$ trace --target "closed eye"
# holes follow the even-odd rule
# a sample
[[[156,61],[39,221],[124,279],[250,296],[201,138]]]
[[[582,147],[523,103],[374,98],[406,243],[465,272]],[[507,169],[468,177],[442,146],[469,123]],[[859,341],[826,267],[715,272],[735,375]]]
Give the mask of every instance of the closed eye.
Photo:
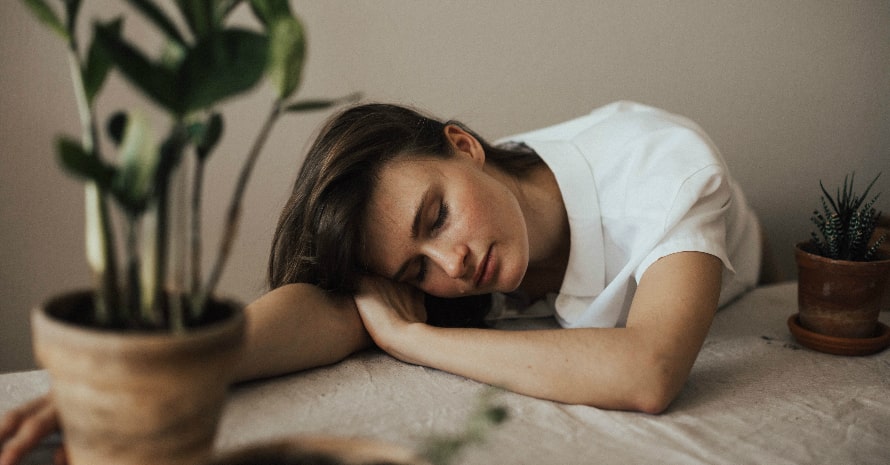
[[[448,214],[448,205],[443,200],[440,204],[439,211],[437,217],[432,226],[432,230],[437,230],[441,228],[444,224],[447,218]]]
[[[448,217],[448,204],[441,200],[437,215],[435,220],[431,226],[431,231],[435,232],[443,227]],[[415,276],[415,280],[418,284],[424,281],[428,267],[428,261],[425,257],[421,257],[420,260],[417,275]]]

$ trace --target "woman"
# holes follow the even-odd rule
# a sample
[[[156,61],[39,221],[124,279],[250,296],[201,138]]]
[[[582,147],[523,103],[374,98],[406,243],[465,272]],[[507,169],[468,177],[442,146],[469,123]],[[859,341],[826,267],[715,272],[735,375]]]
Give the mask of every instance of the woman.
[[[660,413],[673,401],[686,380],[718,307],[756,285],[761,251],[757,221],[710,140],[694,122],[636,103],[619,102],[559,125],[511,137],[494,147],[458,122],[444,123],[399,106],[374,104],[350,108],[328,121],[311,148],[278,224],[269,265],[270,292],[248,306],[248,342],[237,378],[252,379],[333,363],[373,345],[406,362],[437,368],[535,397],[604,408]],[[443,298],[495,294],[498,302],[536,302],[528,306],[499,307],[488,315],[547,311],[566,329],[512,331],[427,325],[426,294]],[[17,434],[5,447],[3,459],[15,457],[56,426],[52,402],[45,397],[9,416],[2,438]]]

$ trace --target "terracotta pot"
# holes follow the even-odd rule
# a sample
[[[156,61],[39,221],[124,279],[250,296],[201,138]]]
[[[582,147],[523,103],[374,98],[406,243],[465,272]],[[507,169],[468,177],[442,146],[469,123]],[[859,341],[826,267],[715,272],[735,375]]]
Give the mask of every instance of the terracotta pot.
[[[323,436],[307,436],[283,439],[263,444],[252,445],[226,454],[212,461],[210,465],[315,465],[319,464],[332,465],[364,465],[379,464],[402,465],[430,465],[427,461],[420,458],[412,451],[396,445],[363,438],[346,438]]]
[[[807,252],[808,242],[796,245],[796,259],[798,266],[798,294],[799,320],[802,327],[814,332],[835,337],[850,338],[870,338],[875,336],[883,295],[890,277],[890,259],[884,258],[876,261],[862,262],[835,260]]]
[[[69,461],[73,465],[113,464],[118,465],[192,465],[204,463],[210,458],[217,427],[232,375],[231,370],[242,342],[245,320],[240,307],[231,303],[215,303],[215,308],[228,315],[219,321],[181,335],[158,332],[117,332],[76,325],[66,321],[65,316],[92,306],[92,294],[88,291],[63,295],[32,311],[32,326],[35,352],[38,362],[50,373],[52,394],[58,410]]]

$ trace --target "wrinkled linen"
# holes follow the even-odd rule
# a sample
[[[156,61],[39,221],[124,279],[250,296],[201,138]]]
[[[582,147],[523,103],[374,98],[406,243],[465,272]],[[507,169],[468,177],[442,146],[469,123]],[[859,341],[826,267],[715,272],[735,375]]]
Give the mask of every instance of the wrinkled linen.
[[[497,393],[493,399],[509,409],[510,419],[491,433],[484,444],[470,446],[457,462],[463,464],[587,464],[591,463],[744,464],[890,464],[890,350],[867,357],[841,357],[815,352],[797,345],[787,329],[786,318],[796,312],[796,283],[786,283],[754,290],[719,312],[684,390],[666,413],[656,416],[557,403],[506,392]],[[366,351],[336,365],[234,387],[225,411],[217,441],[219,451],[298,434],[328,434],[374,438],[417,449],[430,434],[456,433],[487,388],[480,383],[440,371],[401,363],[378,351]],[[0,412],[47,390],[49,382],[44,372],[39,371],[0,375]],[[539,327],[556,323],[536,321],[517,323]]]

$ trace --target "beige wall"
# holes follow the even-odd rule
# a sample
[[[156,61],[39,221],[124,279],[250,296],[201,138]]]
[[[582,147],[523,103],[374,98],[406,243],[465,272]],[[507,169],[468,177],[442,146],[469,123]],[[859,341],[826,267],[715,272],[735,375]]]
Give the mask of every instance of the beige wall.
[[[695,0],[431,1],[376,1],[294,2],[309,29],[310,53],[303,96],[338,96],[360,89],[368,99],[410,103],[448,118],[458,118],[492,138],[570,118],[617,99],[634,99],[693,117],[711,134],[759,211],[786,273],[793,274],[790,245],[809,234],[808,214],[818,201],[818,179],[834,184],[853,169],[864,178],[882,169],[885,211],[890,190],[890,1]],[[0,372],[31,368],[27,315],[30,307],[55,292],[87,284],[82,248],[82,187],[55,168],[50,141],[59,131],[77,135],[78,127],[61,43],[30,20],[19,1],[2,1],[0,9],[0,245]],[[226,293],[248,301],[262,292],[267,248],[278,209],[290,185],[308,137],[325,114],[290,118],[278,127],[259,166],[247,198],[248,209],[235,254],[222,286]],[[209,197],[215,197],[208,225],[219,224],[220,210],[238,160],[266,107],[262,98],[234,106],[238,118],[229,119],[228,154],[216,154]],[[100,102],[105,111],[120,104],[121,83],[113,81],[110,95]],[[121,7],[122,1],[96,1],[104,15]]]

